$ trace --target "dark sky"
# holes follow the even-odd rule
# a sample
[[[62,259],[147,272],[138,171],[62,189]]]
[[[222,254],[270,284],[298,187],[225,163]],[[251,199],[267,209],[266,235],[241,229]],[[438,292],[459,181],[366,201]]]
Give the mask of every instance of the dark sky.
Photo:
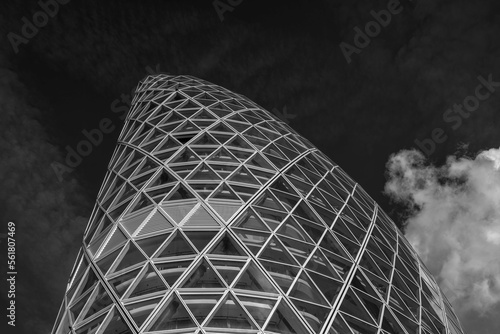
[[[437,165],[456,152],[472,155],[481,150],[500,147],[499,116],[500,93],[494,91],[465,118],[454,112],[454,121],[442,119],[448,109],[474,95],[481,77],[500,81],[500,1],[401,0],[398,13],[347,60],[340,47],[342,42],[354,46],[355,28],[365,30],[365,24],[374,20],[372,11],[386,10],[391,0],[266,1],[244,0],[220,16],[211,1],[72,1],[60,6],[30,37],[22,26],[38,17],[42,8],[37,1],[10,1],[0,4],[0,216],[3,226],[12,221],[17,223],[18,271],[18,325],[15,333],[48,332],[53,324],[80,241],[122,124],[119,116],[137,82],[149,73],[162,72],[197,76],[242,94],[269,110],[289,115],[289,124],[336,162],[372,196],[402,226],[405,208],[391,203],[384,193],[386,163],[391,155],[403,149],[419,148],[414,141],[429,141],[434,130],[447,138],[426,156]],[[74,169],[59,179],[53,168],[55,162],[64,164],[68,149],[75,149],[85,137],[82,131],[96,129],[103,118],[109,118],[115,127]],[[463,321],[469,333],[498,334],[498,326],[474,315]],[[2,306],[7,302],[2,285]]]

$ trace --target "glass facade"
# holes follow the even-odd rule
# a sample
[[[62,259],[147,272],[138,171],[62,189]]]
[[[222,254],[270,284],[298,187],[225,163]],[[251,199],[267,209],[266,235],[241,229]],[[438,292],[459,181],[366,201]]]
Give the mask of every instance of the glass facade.
[[[459,334],[464,333],[449,303],[414,251],[387,215],[341,168],[283,122],[247,98],[205,81],[189,76],[153,75],[140,82],[83,239],[83,244],[71,274],[61,308],[53,330],[55,334],[179,333],[200,333],[395,334]]]

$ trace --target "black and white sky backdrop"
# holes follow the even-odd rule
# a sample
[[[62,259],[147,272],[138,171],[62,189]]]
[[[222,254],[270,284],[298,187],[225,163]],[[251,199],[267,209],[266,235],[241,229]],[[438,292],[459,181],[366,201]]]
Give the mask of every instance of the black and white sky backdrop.
[[[279,1],[232,0],[183,1],[13,0],[0,3],[0,205],[1,233],[5,233],[8,220],[17,222],[17,327],[11,328],[3,319],[0,326],[10,333],[50,333],[79,244],[122,124],[121,117],[137,82],[149,73],[162,72],[197,76],[242,94],[281,117],[336,162],[371,195],[407,234],[452,301],[468,334],[496,334],[500,332],[500,175],[500,2],[493,0],[353,0]],[[77,150],[87,131],[98,128],[102,119],[109,119],[113,127],[82,161],[74,157],[71,171],[66,160],[70,150]],[[2,278],[2,308],[7,306],[6,285]],[[2,253],[6,254],[6,244],[2,237]],[[0,260],[3,273],[6,260]]]

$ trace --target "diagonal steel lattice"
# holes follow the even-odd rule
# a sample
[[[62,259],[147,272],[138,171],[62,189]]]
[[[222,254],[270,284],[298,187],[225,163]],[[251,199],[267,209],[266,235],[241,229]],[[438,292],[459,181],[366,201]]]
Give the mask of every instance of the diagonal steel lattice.
[[[190,76],[160,75],[149,76],[140,82],[84,236],[83,245],[75,263],[53,333],[101,334],[161,332],[176,333],[419,334],[459,334],[463,332],[450,304],[412,248],[390,219],[364,191],[332,161],[287,125],[247,98],[216,85]]]

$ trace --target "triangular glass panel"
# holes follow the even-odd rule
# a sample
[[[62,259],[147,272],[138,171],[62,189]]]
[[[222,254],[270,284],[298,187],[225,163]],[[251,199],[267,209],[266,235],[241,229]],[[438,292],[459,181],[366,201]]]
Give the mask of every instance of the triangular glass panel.
[[[102,285],[102,283],[99,283],[93,296],[91,303],[81,316],[82,321],[99,312],[113,303],[112,299],[110,297]]]
[[[294,218],[299,222],[301,226],[307,233],[314,242],[314,243],[318,243],[321,238],[325,232],[326,228],[324,225],[318,225],[302,218],[298,216]]]
[[[194,118],[192,119],[207,120],[214,120],[215,118],[207,109],[203,108],[201,111],[191,118]],[[204,100],[200,98],[198,98],[197,101],[206,106],[213,104],[216,101],[212,99],[208,100]]]
[[[198,294],[194,295],[186,294],[182,295],[182,299],[186,302],[187,306],[198,322],[200,324],[207,320],[208,315],[217,304],[222,296],[221,294]]]
[[[272,191],[272,192],[280,202],[286,209],[287,212],[290,212],[300,200],[299,196],[294,196],[289,193],[285,193],[277,190]]]
[[[228,150],[223,147],[213,153],[211,157],[206,160],[209,162],[224,162],[228,163],[239,164],[239,162],[234,155],[229,152]]]
[[[151,233],[154,233],[168,229],[173,227],[172,223],[169,222],[160,212],[161,211],[156,211],[147,221],[138,232],[138,236],[140,236]]]
[[[312,328],[315,333],[320,333],[322,326],[330,312],[330,308],[323,307],[300,300],[290,298],[295,306],[307,321]]]
[[[294,150],[294,149],[290,147],[286,147],[277,143],[276,142],[276,147],[285,155],[288,160],[292,160],[296,158],[299,154],[299,153]]]
[[[189,176],[188,180],[193,181],[207,181],[220,180],[220,177],[205,164],[202,163],[197,169],[198,170]]]
[[[287,305],[283,299],[282,299],[276,310],[274,312],[265,328],[266,331],[284,334],[301,334],[309,332],[302,323],[300,318],[298,318],[288,305]]]
[[[277,231],[276,233],[280,235],[296,239],[302,241],[310,243],[314,242],[309,238],[309,236],[302,228],[293,217],[289,216]]]
[[[155,265],[158,270],[161,274],[167,283],[172,286],[184,272],[186,269],[193,262],[190,260],[188,261],[170,261],[166,263],[156,263]]]
[[[332,278],[338,279],[340,280],[341,278],[337,272],[330,263],[325,256],[322,251],[318,248],[308,262],[306,266],[307,269],[317,272]]]
[[[173,149],[169,150],[152,153],[158,159],[164,163],[178,150],[176,149]]]
[[[264,155],[274,164],[279,171],[281,169],[288,164],[288,160],[277,158],[276,156],[268,154],[265,153]]]
[[[105,245],[100,253],[101,254],[105,254],[105,253],[119,245],[123,244],[127,239],[121,230],[120,230],[117,226],[115,230]]]
[[[155,176],[154,180],[150,183],[146,189],[148,189],[162,185],[173,182],[174,182],[178,180],[171,175],[171,174],[164,169],[161,169],[160,173]]]
[[[253,150],[245,150],[233,148],[229,148],[229,151],[240,161],[238,162],[243,162],[247,160],[253,153]]]
[[[189,240],[192,242],[200,253],[213,238],[218,232],[219,231],[200,231],[196,230],[198,231],[184,231],[184,232]]]
[[[396,290],[397,289],[392,289],[390,294],[389,305],[394,309],[395,309],[408,316],[413,316],[413,314],[409,309],[407,305],[410,299],[406,298],[406,302]]]
[[[329,334],[351,334],[353,333],[343,318],[341,313],[337,313],[335,317],[335,319],[330,330]],[[382,333],[380,334],[384,334],[386,333]],[[399,333],[402,334],[404,333]]]
[[[234,134],[234,131],[228,128],[224,123],[220,122],[219,124],[209,130],[212,132],[222,132]],[[212,108],[211,109],[212,111]]]
[[[260,117],[250,110],[240,113],[246,120],[252,124],[256,124],[260,122],[262,122],[262,120]]]
[[[212,135],[220,144],[224,144],[227,141],[232,137],[232,134],[218,133],[212,133],[209,131]]]
[[[228,119],[240,122],[247,123],[248,123],[247,120],[243,119],[243,117],[241,117],[239,113],[236,113],[232,115],[227,118]]]
[[[276,302],[275,300],[238,295],[238,299],[240,300],[242,305],[251,315],[260,327],[262,327],[269,316]]]
[[[246,313],[243,309],[241,305],[234,299],[229,292],[219,305],[219,308],[215,312],[208,323],[204,326],[210,327],[225,328],[250,329],[255,329],[256,327],[248,317]]]
[[[117,277],[110,280],[109,281],[110,284],[113,289],[120,299],[124,294],[125,292],[137,276],[141,269],[141,268],[124,273]]]
[[[352,257],[355,258],[360,248],[360,245],[345,237],[344,236],[337,233],[334,233],[335,236],[340,242]]]
[[[160,253],[157,257],[162,258],[167,257],[196,254],[193,249],[185,239],[180,231],[176,231],[173,237],[171,237],[167,244]]]
[[[216,272],[209,264],[204,258],[201,263],[197,266],[184,281],[179,288],[221,288],[225,287],[225,285],[218,276]]]
[[[167,137],[169,138],[166,138],[156,147],[155,152],[162,152],[166,150],[177,148],[181,146],[181,144],[176,140],[172,137]]]
[[[199,105],[192,100],[190,99],[188,99],[186,103],[180,107],[179,106],[178,110],[189,109],[199,109],[200,107],[200,105]],[[184,116],[186,116],[185,114],[181,112]],[[185,93],[188,93],[186,90]]]
[[[290,252],[300,264],[304,264],[307,259],[313,250],[314,249],[314,245],[298,241],[299,240],[283,237],[279,239],[287,248]]]
[[[343,284],[342,282],[338,281],[312,271],[306,270],[311,279],[315,282],[319,289],[327,299],[329,303],[333,305],[333,304],[338,296]]]
[[[415,333],[418,331],[419,325],[416,323],[410,320],[410,319],[399,312],[391,309],[391,311],[397,318],[404,327],[408,333]]]
[[[394,316],[389,310],[386,306],[384,313],[382,323],[382,329],[386,331],[391,334],[397,334],[406,333],[399,323],[396,320]]]
[[[155,299],[151,299],[144,301],[132,304],[125,305],[125,307],[132,317],[138,327],[142,326],[142,325],[147,318],[152,312],[158,304],[162,298],[157,298]]]
[[[233,182],[228,182],[230,186],[235,192],[244,202],[248,202],[259,189],[259,188],[251,186],[244,186],[232,183]]]
[[[190,121],[186,121],[179,127],[174,131],[174,136],[177,136],[177,133],[190,132],[196,132],[200,131],[200,129]]]
[[[128,215],[120,220],[120,223],[130,235],[133,235],[136,229],[142,224],[144,220],[150,213],[151,212],[141,212],[143,213]]]
[[[252,173],[257,179],[261,184],[264,184],[272,178],[275,174],[275,172],[264,171],[259,169],[253,168],[255,167],[250,167],[249,169]]]
[[[180,329],[189,328],[193,328],[197,327],[188,312],[185,307],[178,298],[175,294],[171,298],[165,305],[162,310],[158,313],[159,315],[152,323],[148,331],[158,331]]]
[[[248,170],[247,168],[243,167],[241,167],[230,176],[229,181],[244,183],[252,184],[255,185],[259,185],[259,183],[255,178]]]
[[[229,233],[225,233],[223,237],[219,240],[209,253],[214,254],[230,256],[247,256],[245,252],[241,248]]]
[[[251,209],[247,209],[239,218],[237,222],[232,226],[236,227],[245,228],[245,229],[269,232],[268,228],[263,222],[258,215],[254,213]]]
[[[228,185],[224,183],[222,183],[217,190],[213,191],[215,192],[210,196],[210,198],[215,199],[229,200],[240,201],[240,199]]]
[[[375,320],[363,305],[361,301],[353,291],[350,287],[348,291],[344,297],[341,305],[340,310],[348,314],[352,314],[361,319],[371,324],[376,325]]]
[[[272,183],[270,187],[273,189],[279,190],[286,194],[295,195],[295,197],[298,197],[298,194],[296,192],[288,182],[281,176],[280,176]]]
[[[122,248],[119,248],[108,255],[98,260],[97,264],[99,268],[103,274],[106,274],[109,269],[120,252]]]
[[[297,281],[291,290],[289,296],[300,299],[305,300],[316,303],[322,305],[328,306],[329,305],[318,289],[313,283],[304,270],[300,275],[299,279]]]
[[[253,207],[254,209],[264,221],[268,226],[273,231],[277,229],[278,227],[284,220],[287,215],[286,213],[263,208],[261,207]]]
[[[252,127],[242,135],[256,147],[256,148],[260,150],[268,144],[268,139],[254,127]]]
[[[139,199],[135,201],[135,202],[129,210],[128,208],[127,214],[130,214],[146,208],[153,207],[153,202],[143,193],[142,193]]]
[[[199,227],[219,227],[220,225],[205,208],[201,205],[190,214],[188,219],[183,223],[183,226],[187,226],[192,227],[196,226]]]
[[[316,223],[322,226],[324,226],[321,220],[317,217],[316,213],[312,211],[306,203],[304,199],[295,208],[293,212],[293,214],[298,216]]]
[[[269,170],[275,171],[275,168],[271,166],[271,164],[265,159],[263,157],[259,152],[255,153],[254,157],[250,159],[247,163],[247,164]]]
[[[220,144],[211,136],[207,133],[204,134],[192,143],[192,145],[214,145],[219,146]]]
[[[143,239],[135,240],[139,247],[140,248],[141,248],[143,252],[145,252],[148,257],[151,257],[160,246],[167,238],[170,234],[164,234],[156,236],[155,236]]]
[[[270,155],[281,159],[287,159],[282,153],[275,145],[271,143],[271,144],[266,147],[262,152],[266,154],[266,155]]]
[[[271,283],[267,278],[253,262],[250,262],[243,274],[239,278],[233,289],[242,289],[246,290],[263,292],[268,293],[277,293],[276,289],[275,289]]]
[[[337,214],[316,204],[317,203],[311,203],[310,201],[311,206],[327,226],[331,226],[337,217]]]
[[[158,144],[161,139],[166,137],[167,135],[166,133],[156,128],[155,128],[152,133],[144,143],[142,143],[142,146],[144,146],[144,150],[149,151],[150,151]]]
[[[308,183],[300,181],[294,178],[285,176],[284,178],[286,179],[296,187],[299,192],[303,197],[307,197],[313,186]]]
[[[200,160],[200,159],[192,150],[188,148],[185,148],[179,152],[170,162],[171,164],[176,163],[182,163],[195,162]]]
[[[146,259],[142,253],[133,242],[129,242],[127,252],[123,255],[121,255],[121,259],[119,259],[116,266],[114,271],[119,271],[123,269],[137,264],[146,260]]]
[[[267,191],[252,205],[262,207],[283,212],[287,211],[285,209],[277,199],[268,191]]]
[[[350,327],[353,332],[356,333],[377,334],[379,329],[374,326],[376,325],[370,325],[354,317],[349,314],[343,314],[343,316],[345,320]],[[416,333],[419,331],[414,331],[410,333]]]
[[[261,250],[263,245],[270,235],[270,233],[264,233],[260,231],[243,229],[233,228],[233,230],[237,235],[242,242],[246,245],[251,252],[255,255]]]
[[[202,130],[206,129],[214,123],[214,120],[199,120],[195,119],[197,120],[193,120],[193,122],[196,126]]]
[[[192,150],[202,159],[206,159],[209,156],[219,147],[215,146],[201,146],[195,147],[191,146]]]
[[[189,186],[201,197],[204,199],[207,198],[210,193],[216,188],[218,184],[200,183],[195,183],[189,182]]]
[[[92,320],[75,331],[74,332],[78,334],[91,333],[95,332],[101,325],[105,318],[107,314],[103,314],[97,318]],[[64,329],[72,331],[72,327],[68,326],[69,328]],[[73,326],[77,325],[81,322],[77,321],[79,322],[74,323]]]
[[[240,136],[236,135],[234,138],[227,143],[226,142],[225,146],[232,147],[247,149],[252,149],[252,147],[242,138]]]
[[[163,202],[167,204],[169,202],[181,200],[191,199],[195,198],[195,197],[188,188],[187,189],[184,185],[180,184],[178,188],[169,194],[168,196]]]
[[[111,219],[116,222],[118,219],[124,212],[127,207],[130,203],[132,199],[132,197],[131,197],[127,200],[124,201],[126,202],[123,202],[116,207],[110,210],[108,214]]]
[[[263,251],[260,253],[259,258],[264,259],[275,261],[286,264],[294,265],[298,265],[298,264],[288,251],[287,251],[275,237],[272,238],[268,243]]]
[[[236,212],[241,208],[241,201],[234,201],[224,200],[220,201],[210,200],[208,202],[213,209],[218,213],[223,220],[224,222],[228,222],[229,220],[234,214]]]
[[[213,259],[211,262],[215,268],[218,273],[220,274],[229,287],[231,285],[234,279],[241,271],[245,264],[245,262],[240,262],[223,260],[219,260]]]
[[[342,246],[342,244],[329,232],[327,232],[323,238],[320,244],[320,247],[327,250],[339,255],[345,258],[349,258],[349,256]]]
[[[114,312],[113,313],[109,318],[110,319],[105,326],[106,327],[100,329],[100,333],[105,334],[114,334],[119,333],[128,334],[132,334],[131,330],[125,322],[120,314],[116,308],[115,308],[110,312]]]
[[[126,298],[132,298],[162,291],[166,290],[168,288],[165,284],[155,271],[151,265],[152,264],[148,264],[145,272],[139,280],[137,284],[131,291]]]
[[[118,196],[117,194],[117,198],[115,202],[116,203],[121,203],[127,199],[131,199],[131,197],[138,191],[132,187],[127,181],[122,188],[122,190]]]
[[[183,120],[185,119],[184,117],[175,112],[171,112],[173,113],[167,118],[169,119],[165,120],[169,123],[171,123]],[[172,105],[171,107],[173,107]]]
[[[224,179],[232,173],[237,167],[238,166],[230,165],[212,163],[209,163],[210,167],[222,178]]]

